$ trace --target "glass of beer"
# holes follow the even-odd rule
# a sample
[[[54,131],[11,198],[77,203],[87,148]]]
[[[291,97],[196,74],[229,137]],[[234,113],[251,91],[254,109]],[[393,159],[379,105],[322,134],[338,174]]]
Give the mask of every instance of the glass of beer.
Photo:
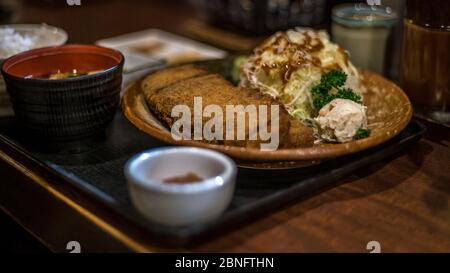
[[[450,1],[446,0],[435,0],[431,1],[415,0],[407,0],[406,11],[403,51],[401,79],[402,85],[414,105],[416,115],[420,117],[433,120],[450,126],[450,15]]]

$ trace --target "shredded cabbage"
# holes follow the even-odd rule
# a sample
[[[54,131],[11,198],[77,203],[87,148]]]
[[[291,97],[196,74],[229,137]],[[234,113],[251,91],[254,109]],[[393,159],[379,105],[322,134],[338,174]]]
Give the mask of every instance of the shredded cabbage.
[[[329,40],[328,34],[324,31],[316,31],[304,28],[298,28],[285,32],[280,32],[274,35],[257,48],[251,56],[243,62],[240,77],[240,86],[259,89],[262,93],[272,96],[282,103],[290,114],[308,126],[315,127],[313,118],[317,115],[317,111],[314,107],[311,89],[319,83],[322,75],[334,69],[341,70],[348,75],[345,87],[351,88],[362,97],[364,90],[360,81],[358,72],[348,59],[347,53]]]

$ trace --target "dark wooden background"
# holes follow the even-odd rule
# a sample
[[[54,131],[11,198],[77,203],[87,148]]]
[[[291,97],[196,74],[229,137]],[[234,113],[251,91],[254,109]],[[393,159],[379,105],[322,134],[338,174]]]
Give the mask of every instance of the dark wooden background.
[[[195,251],[230,252],[367,252],[366,246],[369,241],[380,241],[383,252],[450,252],[450,130],[444,127],[429,124],[428,136],[410,150],[390,160],[359,171],[350,177],[340,182],[339,186],[327,190],[304,201],[292,204],[267,217],[190,250]],[[81,7],[70,7],[64,4],[55,4],[56,1],[24,1],[21,17],[17,20],[22,23],[38,23],[42,22],[61,27],[69,32],[70,42],[91,43],[99,39],[148,28],[159,28],[190,37],[190,34],[183,26],[187,20],[198,20],[193,10],[181,1],[153,1],[138,0],[128,1],[106,0],[84,0]],[[30,240],[23,236],[22,242],[27,245]],[[41,246],[30,243],[37,250],[42,250]],[[7,221],[8,217],[1,216]]]

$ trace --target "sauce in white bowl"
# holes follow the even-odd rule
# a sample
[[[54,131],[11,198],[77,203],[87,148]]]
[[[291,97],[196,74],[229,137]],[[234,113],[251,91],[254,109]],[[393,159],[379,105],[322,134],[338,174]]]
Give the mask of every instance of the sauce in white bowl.
[[[138,211],[150,220],[163,224],[173,226],[186,226],[208,222],[218,217],[226,210],[230,203],[234,192],[237,169],[235,163],[227,156],[211,150],[187,147],[175,147],[173,148],[163,148],[146,151],[135,156],[129,160],[125,167],[125,173],[132,201]]]

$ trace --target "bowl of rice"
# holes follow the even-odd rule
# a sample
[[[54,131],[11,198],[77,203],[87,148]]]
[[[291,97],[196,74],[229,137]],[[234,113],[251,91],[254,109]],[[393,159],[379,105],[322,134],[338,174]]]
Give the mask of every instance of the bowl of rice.
[[[0,25],[0,61],[19,53],[33,49],[45,47],[62,45],[66,43],[68,36],[66,32],[62,29],[44,24],[14,24],[10,25]]]
[[[0,25],[0,68],[3,64],[3,61],[8,58],[19,53],[30,50],[45,47],[57,46],[65,44],[68,38],[67,33],[62,29],[44,24],[12,24],[10,25]],[[0,116],[5,116],[10,115],[13,113],[1,74],[0,75]]]

